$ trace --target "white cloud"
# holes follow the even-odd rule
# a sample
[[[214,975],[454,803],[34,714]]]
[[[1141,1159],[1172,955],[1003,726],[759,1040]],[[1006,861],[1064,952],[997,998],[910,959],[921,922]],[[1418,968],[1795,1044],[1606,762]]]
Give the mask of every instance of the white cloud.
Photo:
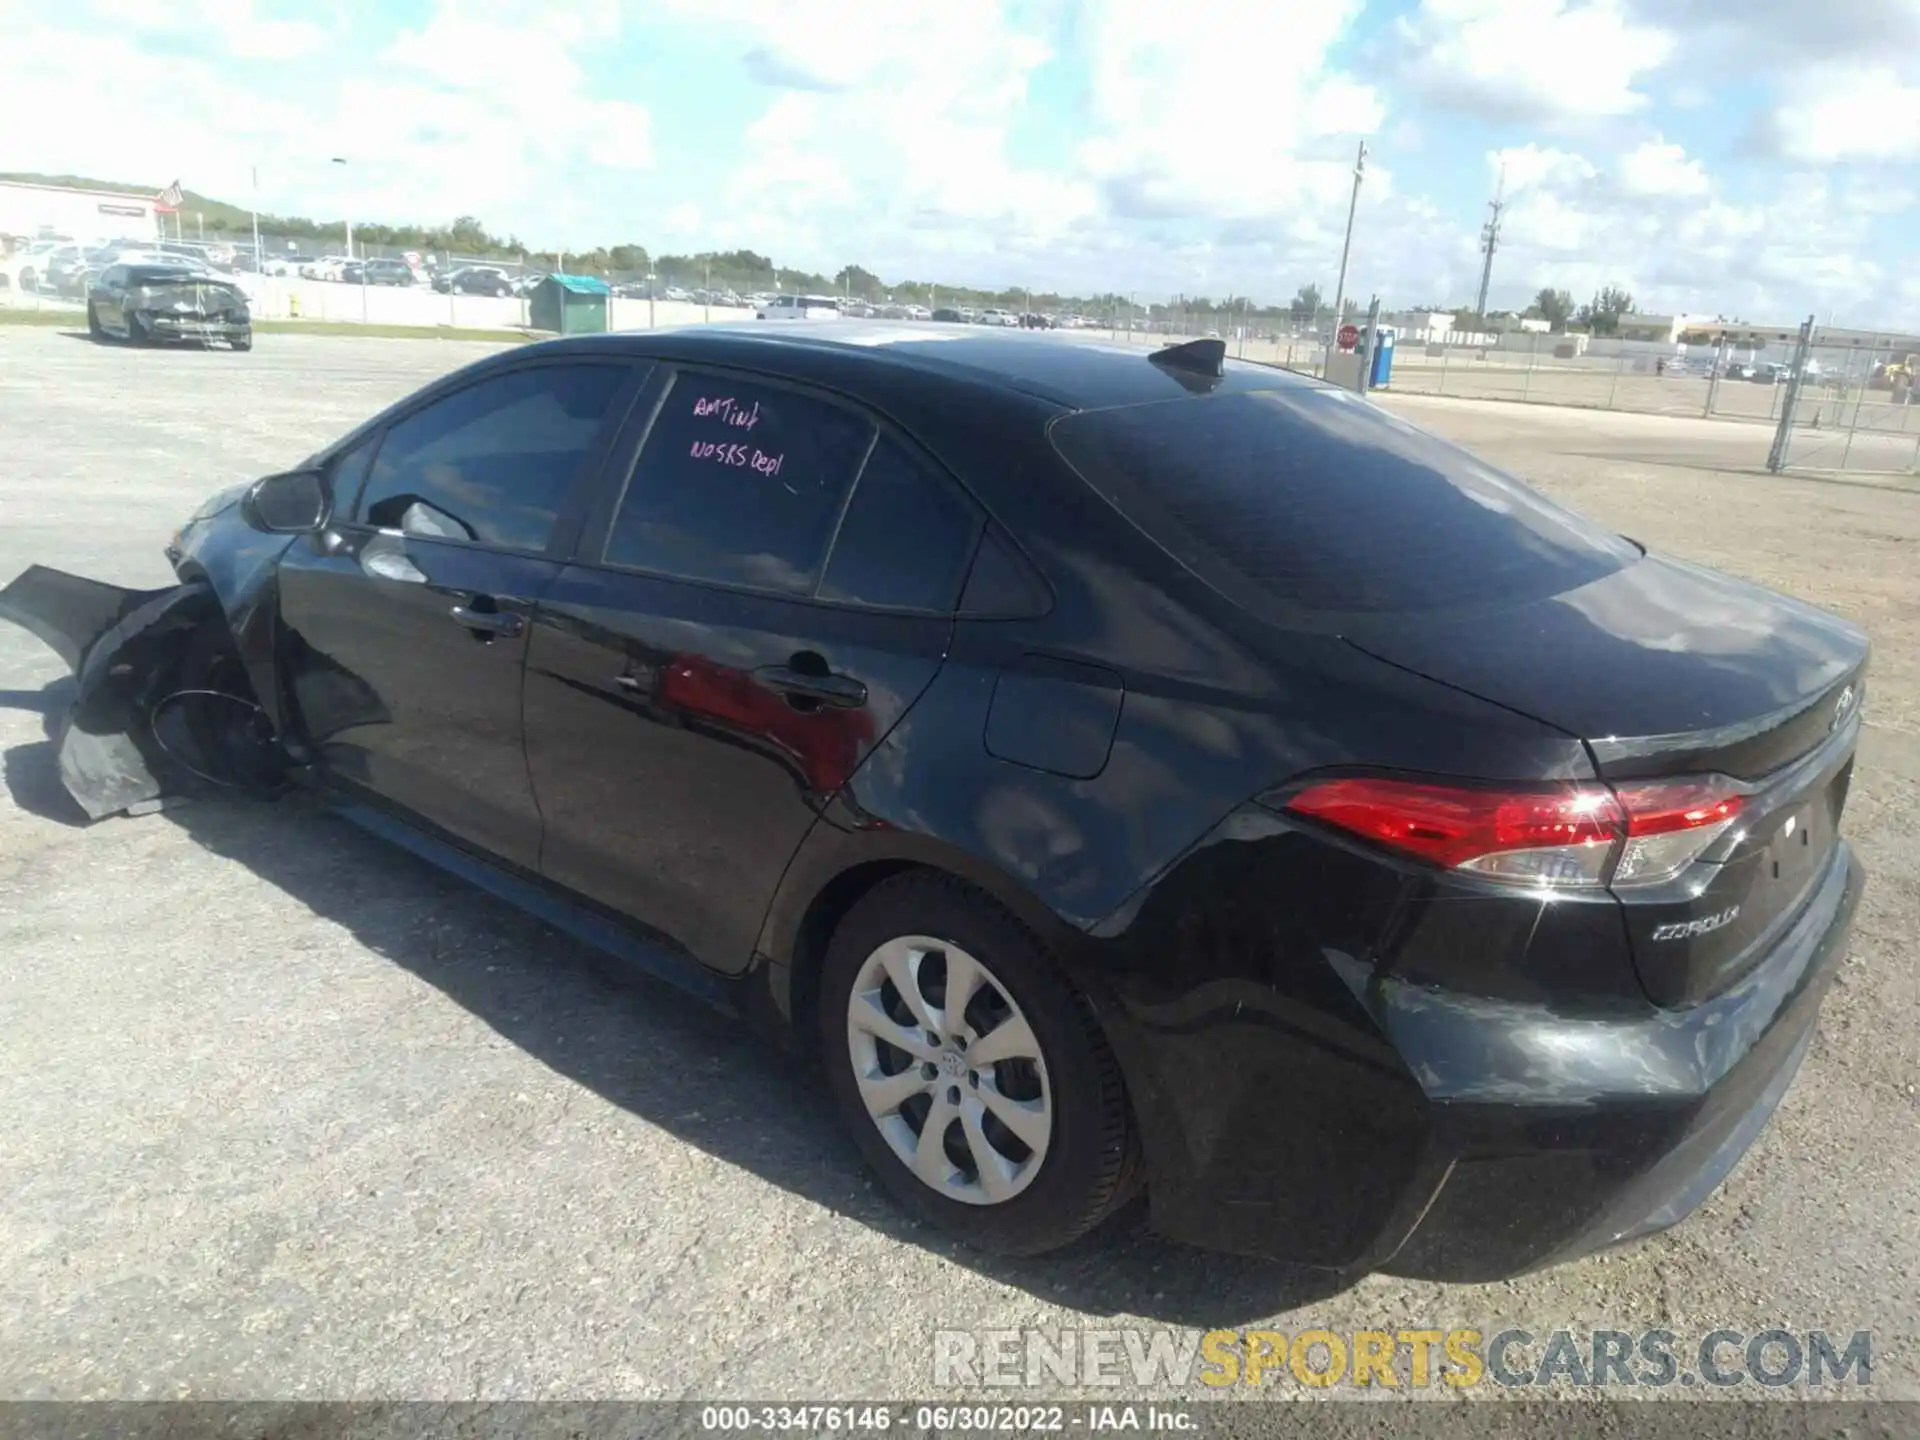
[[[1901,78],[1887,65],[1869,67],[1818,67],[1795,78],[1772,122],[1773,139],[1782,153],[1795,160],[1823,163],[1853,159],[1913,163],[1914,149],[1909,118],[1920,111],[1920,85]]]
[[[326,46],[328,34],[322,26],[308,19],[262,18],[252,0],[181,0],[160,7],[141,0],[96,0],[91,12],[115,37],[154,37],[208,43],[236,59],[285,61],[311,54]]]
[[[1645,142],[1621,157],[1619,163],[1619,177],[1626,194],[1639,197],[1704,196],[1711,189],[1706,173],[1699,161],[1689,158],[1682,146],[1655,139]]]
[[[1304,282],[1332,291],[1358,139],[1375,147],[1361,197],[1348,292],[1398,303],[1468,300],[1478,283],[1481,206],[1504,160],[1509,204],[1495,275],[1495,304],[1550,284],[1584,294],[1620,282],[1650,308],[1878,317],[1876,305],[1920,306],[1899,265],[1874,260],[1918,188],[1899,123],[1920,93],[1920,0],[1422,0],[1388,35],[1399,55],[1391,68],[1346,63],[1366,0],[1222,0],[1200,25],[1144,0],[809,0],[439,0],[402,24],[367,6],[294,8],[285,0],[63,0],[63,5],[1,1],[0,124],[17,167],[188,187],[244,203],[256,163],[266,210],[435,223],[466,213],[549,249],[636,240],[659,252],[749,247],[809,270],[857,262],[886,276],[1141,294],[1247,292],[1281,300]],[[1720,76],[1775,94],[1762,120],[1776,160],[1761,174],[1751,153],[1701,150],[1697,101],[1725,105]],[[1458,189],[1456,110],[1500,122],[1483,189]]]
[[[1762,320],[1830,310],[1844,323],[1899,323],[1888,309],[1883,267],[1872,258],[1869,235],[1824,178],[1807,175],[1778,175],[1765,198],[1743,202],[1722,196],[1703,166],[1678,147],[1655,137],[1607,161],[1529,145],[1488,157],[1507,160],[1510,196],[1495,273],[1497,303],[1521,303],[1541,287],[1565,288],[1581,299],[1606,285],[1623,285],[1646,311],[1723,313]]]
[[[1353,151],[1347,138],[1375,133],[1384,120],[1384,105],[1374,88],[1328,67],[1328,55],[1361,9],[1359,0],[1250,0],[1214,14],[1209,25],[1172,23],[1160,0],[1117,0],[1087,14],[1082,28],[1090,53],[1090,98],[1096,130],[1079,157],[1116,210],[1144,218],[1173,215],[1231,218],[1273,215],[1338,201],[1349,185]],[[1256,57],[1257,70],[1251,76],[1233,68],[1232,57]]]
[[[986,263],[998,254],[1010,270],[1024,257],[1056,245],[1097,208],[1092,186],[1073,175],[1015,163],[1012,137],[1033,73],[1052,56],[1047,40],[995,3],[954,5],[944,0],[666,0],[664,9],[694,27],[735,40],[747,74],[769,88],[767,106],[744,128],[744,159],[712,185],[722,203],[708,208],[716,223],[707,244],[776,249],[793,264],[831,268],[850,259],[882,271]]]
[[[1645,107],[1649,97],[1639,86],[1674,54],[1674,37],[1660,25],[1634,22],[1619,0],[1421,0],[1418,10],[1395,24],[1403,50],[1400,72],[1431,104],[1499,117],[1554,120],[1626,115]]]
[[[1508,192],[1514,194],[1536,188],[1565,188],[1582,184],[1593,179],[1598,173],[1592,163],[1582,156],[1568,151],[1530,143],[1523,146],[1502,150],[1489,157],[1493,171],[1503,175]]]

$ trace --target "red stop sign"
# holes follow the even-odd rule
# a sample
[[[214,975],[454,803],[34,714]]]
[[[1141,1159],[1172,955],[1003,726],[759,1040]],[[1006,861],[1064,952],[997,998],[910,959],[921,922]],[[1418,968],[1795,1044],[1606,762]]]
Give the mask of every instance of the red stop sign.
[[[1341,325],[1337,333],[1337,342],[1340,349],[1345,350],[1352,350],[1356,348],[1360,334],[1358,327],[1352,323],[1346,323]]]

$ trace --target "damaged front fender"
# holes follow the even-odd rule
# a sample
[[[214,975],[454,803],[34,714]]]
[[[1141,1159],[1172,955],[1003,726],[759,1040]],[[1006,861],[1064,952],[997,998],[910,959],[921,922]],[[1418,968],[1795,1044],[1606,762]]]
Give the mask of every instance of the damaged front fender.
[[[101,637],[138,608],[179,588],[175,585],[154,590],[128,589],[38,565],[28,568],[0,593],[0,617],[28,630],[58,654],[77,676],[87,655]]]
[[[0,617],[23,627],[61,655],[77,678],[77,696],[54,735],[62,784],[92,819],[155,808],[166,797],[189,793],[203,784],[272,792],[285,774],[285,758],[235,656],[220,601],[204,580],[153,591],[125,589],[36,565],[0,592]]]

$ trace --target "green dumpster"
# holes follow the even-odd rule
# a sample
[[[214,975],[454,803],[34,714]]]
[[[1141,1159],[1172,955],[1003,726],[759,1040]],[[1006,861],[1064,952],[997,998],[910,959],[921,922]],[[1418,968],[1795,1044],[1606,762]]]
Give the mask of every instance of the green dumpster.
[[[533,329],[567,335],[606,332],[609,328],[610,287],[601,280],[588,276],[550,274],[533,289],[530,299],[530,324]]]

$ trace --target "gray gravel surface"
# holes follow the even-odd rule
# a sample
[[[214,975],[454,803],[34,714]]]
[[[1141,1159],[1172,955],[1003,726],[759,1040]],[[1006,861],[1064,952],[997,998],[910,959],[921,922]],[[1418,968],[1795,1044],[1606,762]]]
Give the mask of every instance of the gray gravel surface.
[[[1446,1288],[1377,1277],[1340,1291],[1314,1275],[1176,1248],[1127,1223],[1051,1258],[1007,1263],[957,1251],[889,1206],[836,1132],[819,1086],[722,1019],[304,804],[207,803],[84,827],[55,780],[45,729],[68,692],[59,662],[24,633],[0,626],[0,1322],[0,1398],[526,1398],[931,1395],[935,1329],[1470,1328],[1872,1329],[1876,1394],[1920,1396],[1920,1117],[1915,938],[1920,926],[1920,495],[1899,487],[1765,477],[1758,427],[1440,401],[1387,401],[1637,538],[1803,595],[1863,621],[1879,647],[1870,719],[1847,825],[1872,874],[1849,959],[1807,1063],[1773,1123],[1724,1187],[1678,1230],[1620,1252],[1498,1286]],[[262,336],[253,354],[130,351],[43,329],[0,328],[0,581],[35,560],[134,585],[166,583],[161,543],[207,491],[297,460],[379,405],[487,349],[469,344]]]

